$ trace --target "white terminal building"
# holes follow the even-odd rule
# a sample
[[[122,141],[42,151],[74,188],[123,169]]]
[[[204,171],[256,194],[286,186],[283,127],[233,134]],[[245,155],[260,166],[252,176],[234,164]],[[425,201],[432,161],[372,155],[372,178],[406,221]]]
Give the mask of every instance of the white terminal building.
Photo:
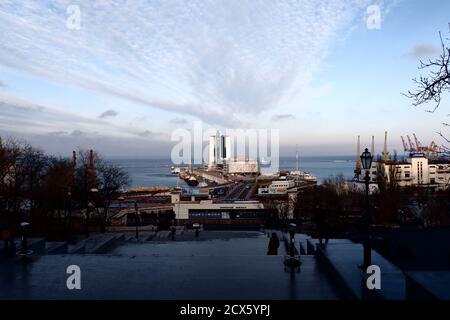
[[[443,160],[430,160],[422,153],[413,153],[404,161],[397,162],[393,161],[374,162],[370,174],[371,180],[376,182],[379,175],[384,176],[387,182],[391,182],[393,178],[400,187],[415,186],[433,187],[439,190],[447,189],[450,184],[450,162]]]
[[[414,147],[417,149],[428,149],[421,147],[416,138],[416,146],[411,146],[409,150],[404,142],[405,152],[409,151],[408,156],[402,161],[394,160],[388,158],[387,143],[387,131],[385,135],[384,149],[382,154],[383,158],[373,162],[369,171],[370,182],[369,189],[370,194],[378,190],[378,180],[383,177],[385,181],[389,183],[394,182],[401,187],[426,187],[438,190],[444,190],[450,188],[450,159],[447,157],[430,156],[430,152],[425,152],[413,151]],[[350,188],[352,191],[363,192],[365,191],[364,179],[365,171],[358,167],[358,159],[357,157],[355,172],[359,171],[360,175],[355,177],[355,180],[350,182]],[[372,136],[372,155],[374,152],[374,139]],[[357,155],[359,154],[359,138],[358,136]]]
[[[243,175],[247,174],[254,175],[259,174],[259,164],[257,160],[256,159],[241,157],[237,157],[233,158],[230,158],[227,163],[226,172],[227,174],[232,175]]]

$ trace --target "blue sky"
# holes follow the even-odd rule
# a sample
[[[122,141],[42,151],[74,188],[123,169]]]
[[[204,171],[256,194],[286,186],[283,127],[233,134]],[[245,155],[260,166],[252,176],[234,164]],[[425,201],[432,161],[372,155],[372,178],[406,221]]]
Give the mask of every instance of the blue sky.
[[[443,1],[407,0],[375,1],[364,0],[242,1],[196,0],[188,1],[101,0],[95,1],[19,1],[1,0],[0,8],[0,135],[24,138],[52,153],[67,154],[79,147],[94,148],[106,155],[169,157],[174,142],[170,141],[171,133],[178,128],[191,128],[195,121],[203,121],[205,128],[276,128],[280,130],[282,154],[292,154],[297,143],[304,155],[353,154],[357,134],[366,145],[375,134],[378,152],[386,129],[389,133],[389,147],[400,150],[400,135],[416,133],[423,143],[442,142],[436,133],[449,110],[448,98],[434,114],[425,113],[427,107],[415,108],[401,93],[413,88],[411,79],[418,75],[418,59],[437,56],[439,52],[439,30],[447,35],[450,3]],[[378,5],[381,11],[381,30],[367,29],[366,10],[369,5]],[[66,28],[69,5],[79,5],[81,22],[79,30]]]

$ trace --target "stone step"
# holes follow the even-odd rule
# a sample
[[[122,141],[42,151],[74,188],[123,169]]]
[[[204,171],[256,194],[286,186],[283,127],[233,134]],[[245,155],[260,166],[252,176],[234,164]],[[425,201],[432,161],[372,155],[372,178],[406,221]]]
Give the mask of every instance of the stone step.
[[[91,236],[88,238],[81,241],[74,245],[69,246],[68,253],[73,254],[99,254],[106,253],[110,247],[119,242],[126,241],[127,239],[124,233],[113,233],[109,234],[100,234]]]
[[[86,253],[86,240],[87,239],[83,240],[74,245],[69,245],[68,249],[68,253],[71,254],[82,254]]]
[[[110,235],[104,234],[106,235],[97,236],[97,239],[93,240],[90,244],[88,241],[87,248],[87,253],[97,254],[106,253],[111,246],[119,241],[123,241],[125,238],[124,239],[124,234],[108,234]]]
[[[378,266],[381,271],[381,281],[382,285],[380,290],[368,290],[366,283],[367,274],[358,267],[362,264],[363,258],[363,245],[344,239],[332,239],[326,244],[317,246],[317,259],[334,280],[337,287],[341,288],[343,297],[350,299],[399,300],[404,300],[406,296],[405,283],[405,275],[401,270],[372,249],[372,264]]]
[[[164,230],[157,232],[155,238],[154,236],[154,240],[165,240],[170,237],[171,233],[171,232],[167,230]]]
[[[27,239],[27,245],[28,249],[33,251],[33,254],[45,254],[46,252],[46,242],[45,238],[36,238],[32,237]],[[21,249],[21,243],[20,239],[16,239],[15,241],[16,247],[16,252],[20,251]]]
[[[46,247],[47,254],[66,254],[68,251],[68,243],[66,242],[47,242]]]

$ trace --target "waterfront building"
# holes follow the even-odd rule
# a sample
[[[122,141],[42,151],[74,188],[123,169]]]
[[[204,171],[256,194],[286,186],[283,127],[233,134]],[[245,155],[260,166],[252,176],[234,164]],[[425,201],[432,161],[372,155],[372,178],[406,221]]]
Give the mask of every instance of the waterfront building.
[[[289,190],[290,189],[295,187],[295,182],[292,180],[275,180],[277,181],[272,181],[270,185],[266,187],[262,187],[258,189],[258,194],[287,194]]]
[[[402,187],[406,187],[410,186],[417,187],[429,187],[438,190],[444,190],[449,188],[450,180],[450,163],[449,159],[435,160],[427,158],[424,153],[411,153],[407,159],[400,161],[391,160],[385,161],[376,161],[373,165],[370,173],[371,181],[377,181],[380,177],[385,179],[387,183],[395,183]]]
[[[217,135],[209,137],[209,157],[208,168],[216,168],[225,164],[231,155],[231,140],[229,136],[221,135],[219,131],[215,134]]]
[[[398,160],[395,154],[393,158],[389,154],[387,144],[387,132],[385,132],[383,153],[381,157],[372,163],[369,173],[370,180],[369,189],[369,193],[377,192],[379,188],[378,184],[381,180],[389,184],[395,184],[401,187],[425,187],[437,190],[445,190],[449,188],[450,184],[450,159],[446,153],[440,155],[435,148],[432,148],[433,143],[428,147],[422,147],[414,134],[416,145],[414,149],[409,138],[410,146],[409,150],[402,136],[402,139],[405,152],[409,152],[405,158]],[[359,135],[358,137],[355,170],[355,178],[347,184],[351,191],[360,192],[365,192],[364,174],[361,170],[359,162],[360,140]],[[374,137],[372,137],[371,153],[374,154]]]
[[[200,198],[183,199],[179,193],[173,193],[171,199],[176,220],[182,224],[186,222],[192,223],[197,222],[203,224],[251,224],[258,225],[264,222],[268,216],[270,210],[266,209],[262,203],[258,201],[215,201],[211,199],[200,200]]]
[[[243,157],[236,157],[234,158],[230,158],[227,163],[226,168],[226,173],[229,175],[258,175],[260,170],[259,169],[259,165],[257,160],[255,159]]]

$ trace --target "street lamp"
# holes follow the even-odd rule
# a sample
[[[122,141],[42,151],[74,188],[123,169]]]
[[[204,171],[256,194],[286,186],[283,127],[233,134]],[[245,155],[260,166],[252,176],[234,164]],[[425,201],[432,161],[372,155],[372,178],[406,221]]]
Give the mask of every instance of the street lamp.
[[[26,222],[22,222],[20,223],[21,237],[21,249],[19,253],[19,255],[25,258],[33,252],[30,250],[28,250],[28,234],[30,227],[30,223]]]
[[[117,199],[119,203],[119,211],[123,210],[122,209],[122,202],[126,199],[122,196],[118,197]]]
[[[284,263],[286,267],[290,267],[291,269],[292,270],[300,267],[301,263],[299,255],[297,258],[295,255],[295,235],[297,226],[293,223],[289,223],[288,226],[288,230],[290,238],[290,241],[289,256],[285,258],[285,259]]]
[[[86,230],[85,229],[86,237],[89,237],[89,224],[90,214],[96,207],[95,203],[94,201],[89,201],[87,205],[86,216],[85,226]],[[96,188],[91,188],[89,191],[90,196],[92,200],[94,200],[94,195],[100,191]]]
[[[137,199],[134,204],[135,212],[135,225],[136,231],[135,229],[136,235],[136,239],[140,238],[139,237],[138,230],[139,217],[138,219],[138,213],[139,207],[138,209]]]
[[[364,179],[365,185],[365,198],[366,203],[365,222],[365,237],[363,245],[364,250],[363,265],[365,271],[371,264],[371,248],[370,227],[369,204],[369,193],[370,173],[373,157],[366,147],[364,152],[360,156],[362,166],[365,171],[365,175]]]
[[[295,238],[296,228],[296,224],[292,223],[291,222],[288,226],[289,233],[290,237],[290,255],[292,259],[295,255]]]
[[[195,237],[197,238],[199,237],[199,233],[200,225],[199,223],[195,223],[194,222],[193,227],[195,230]]]

